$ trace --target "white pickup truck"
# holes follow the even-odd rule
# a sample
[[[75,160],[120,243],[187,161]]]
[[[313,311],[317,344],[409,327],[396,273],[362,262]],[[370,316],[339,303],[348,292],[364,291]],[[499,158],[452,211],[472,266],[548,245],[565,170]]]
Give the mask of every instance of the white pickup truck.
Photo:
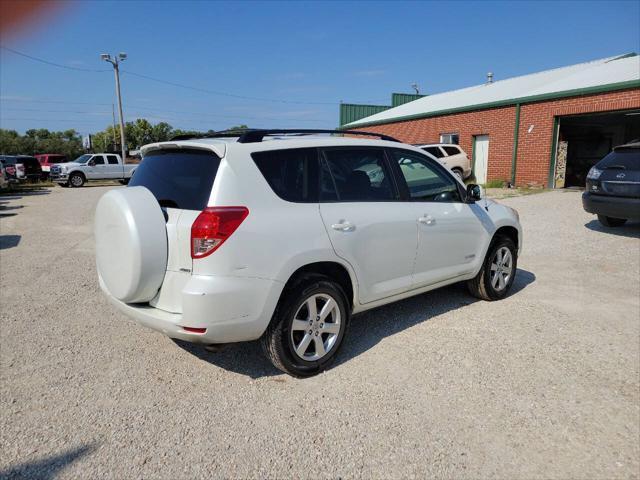
[[[124,184],[128,183],[139,164],[123,164],[121,157],[117,154],[105,153],[98,153],[96,154],[84,154],[71,162],[52,165],[50,169],[50,179],[62,186],[81,187],[88,181],[97,180],[118,180]]]

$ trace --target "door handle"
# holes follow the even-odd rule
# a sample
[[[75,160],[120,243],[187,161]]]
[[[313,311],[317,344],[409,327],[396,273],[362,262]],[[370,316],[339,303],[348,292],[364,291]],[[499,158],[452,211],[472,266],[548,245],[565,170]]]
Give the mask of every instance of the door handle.
[[[355,226],[349,222],[345,220],[340,220],[339,223],[331,224],[331,228],[337,231],[348,232],[355,230]]]
[[[426,214],[423,216],[418,218],[418,222],[427,225],[435,225],[436,223],[436,219],[430,215]]]

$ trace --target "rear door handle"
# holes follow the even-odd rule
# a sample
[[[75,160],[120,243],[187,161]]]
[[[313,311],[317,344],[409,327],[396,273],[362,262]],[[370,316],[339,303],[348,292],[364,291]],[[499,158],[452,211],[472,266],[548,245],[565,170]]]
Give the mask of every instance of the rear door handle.
[[[427,225],[435,225],[436,223],[436,219],[430,215],[426,214],[423,216],[418,218],[418,222]]]
[[[345,220],[340,220],[339,223],[331,224],[331,228],[337,231],[348,232],[355,230],[355,226],[349,222]]]

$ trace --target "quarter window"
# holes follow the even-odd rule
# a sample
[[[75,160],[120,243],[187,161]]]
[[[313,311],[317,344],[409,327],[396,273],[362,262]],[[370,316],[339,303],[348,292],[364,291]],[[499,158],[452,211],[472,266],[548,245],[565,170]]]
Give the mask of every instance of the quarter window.
[[[435,146],[431,146],[433,147],[426,147],[423,149],[432,155],[436,158],[442,158],[444,155],[442,151],[439,147]]]
[[[392,156],[394,160],[398,165],[407,186],[410,198],[415,201],[436,202],[448,202],[461,201],[460,193],[455,180],[438,166],[434,165],[428,158],[410,152],[399,150],[392,150]]]
[[[365,149],[355,148],[353,149],[332,149],[324,151],[326,162],[323,168],[323,201],[334,200],[349,202],[382,201],[392,201],[397,198],[386,167],[384,150],[373,148]],[[335,193],[331,192],[331,182],[333,185]],[[327,175],[332,181],[324,180]]]
[[[252,154],[253,160],[271,188],[281,199],[293,202],[316,202],[318,197],[317,190],[317,172],[318,156],[316,148],[308,148],[304,149],[293,149],[256,152]]]
[[[119,163],[117,157],[114,155],[107,155],[107,159],[109,164],[112,165],[116,165]]]
[[[444,146],[442,147],[447,154],[448,155],[456,155],[460,153],[460,152],[459,148],[451,146]]]

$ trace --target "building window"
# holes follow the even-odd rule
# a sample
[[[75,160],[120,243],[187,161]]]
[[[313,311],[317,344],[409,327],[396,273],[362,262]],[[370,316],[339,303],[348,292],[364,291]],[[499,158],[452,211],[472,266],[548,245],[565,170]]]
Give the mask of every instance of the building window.
[[[440,143],[451,144],[459,144],[459,134],[457,133],[442,133],[444,134],[440,134]]]

